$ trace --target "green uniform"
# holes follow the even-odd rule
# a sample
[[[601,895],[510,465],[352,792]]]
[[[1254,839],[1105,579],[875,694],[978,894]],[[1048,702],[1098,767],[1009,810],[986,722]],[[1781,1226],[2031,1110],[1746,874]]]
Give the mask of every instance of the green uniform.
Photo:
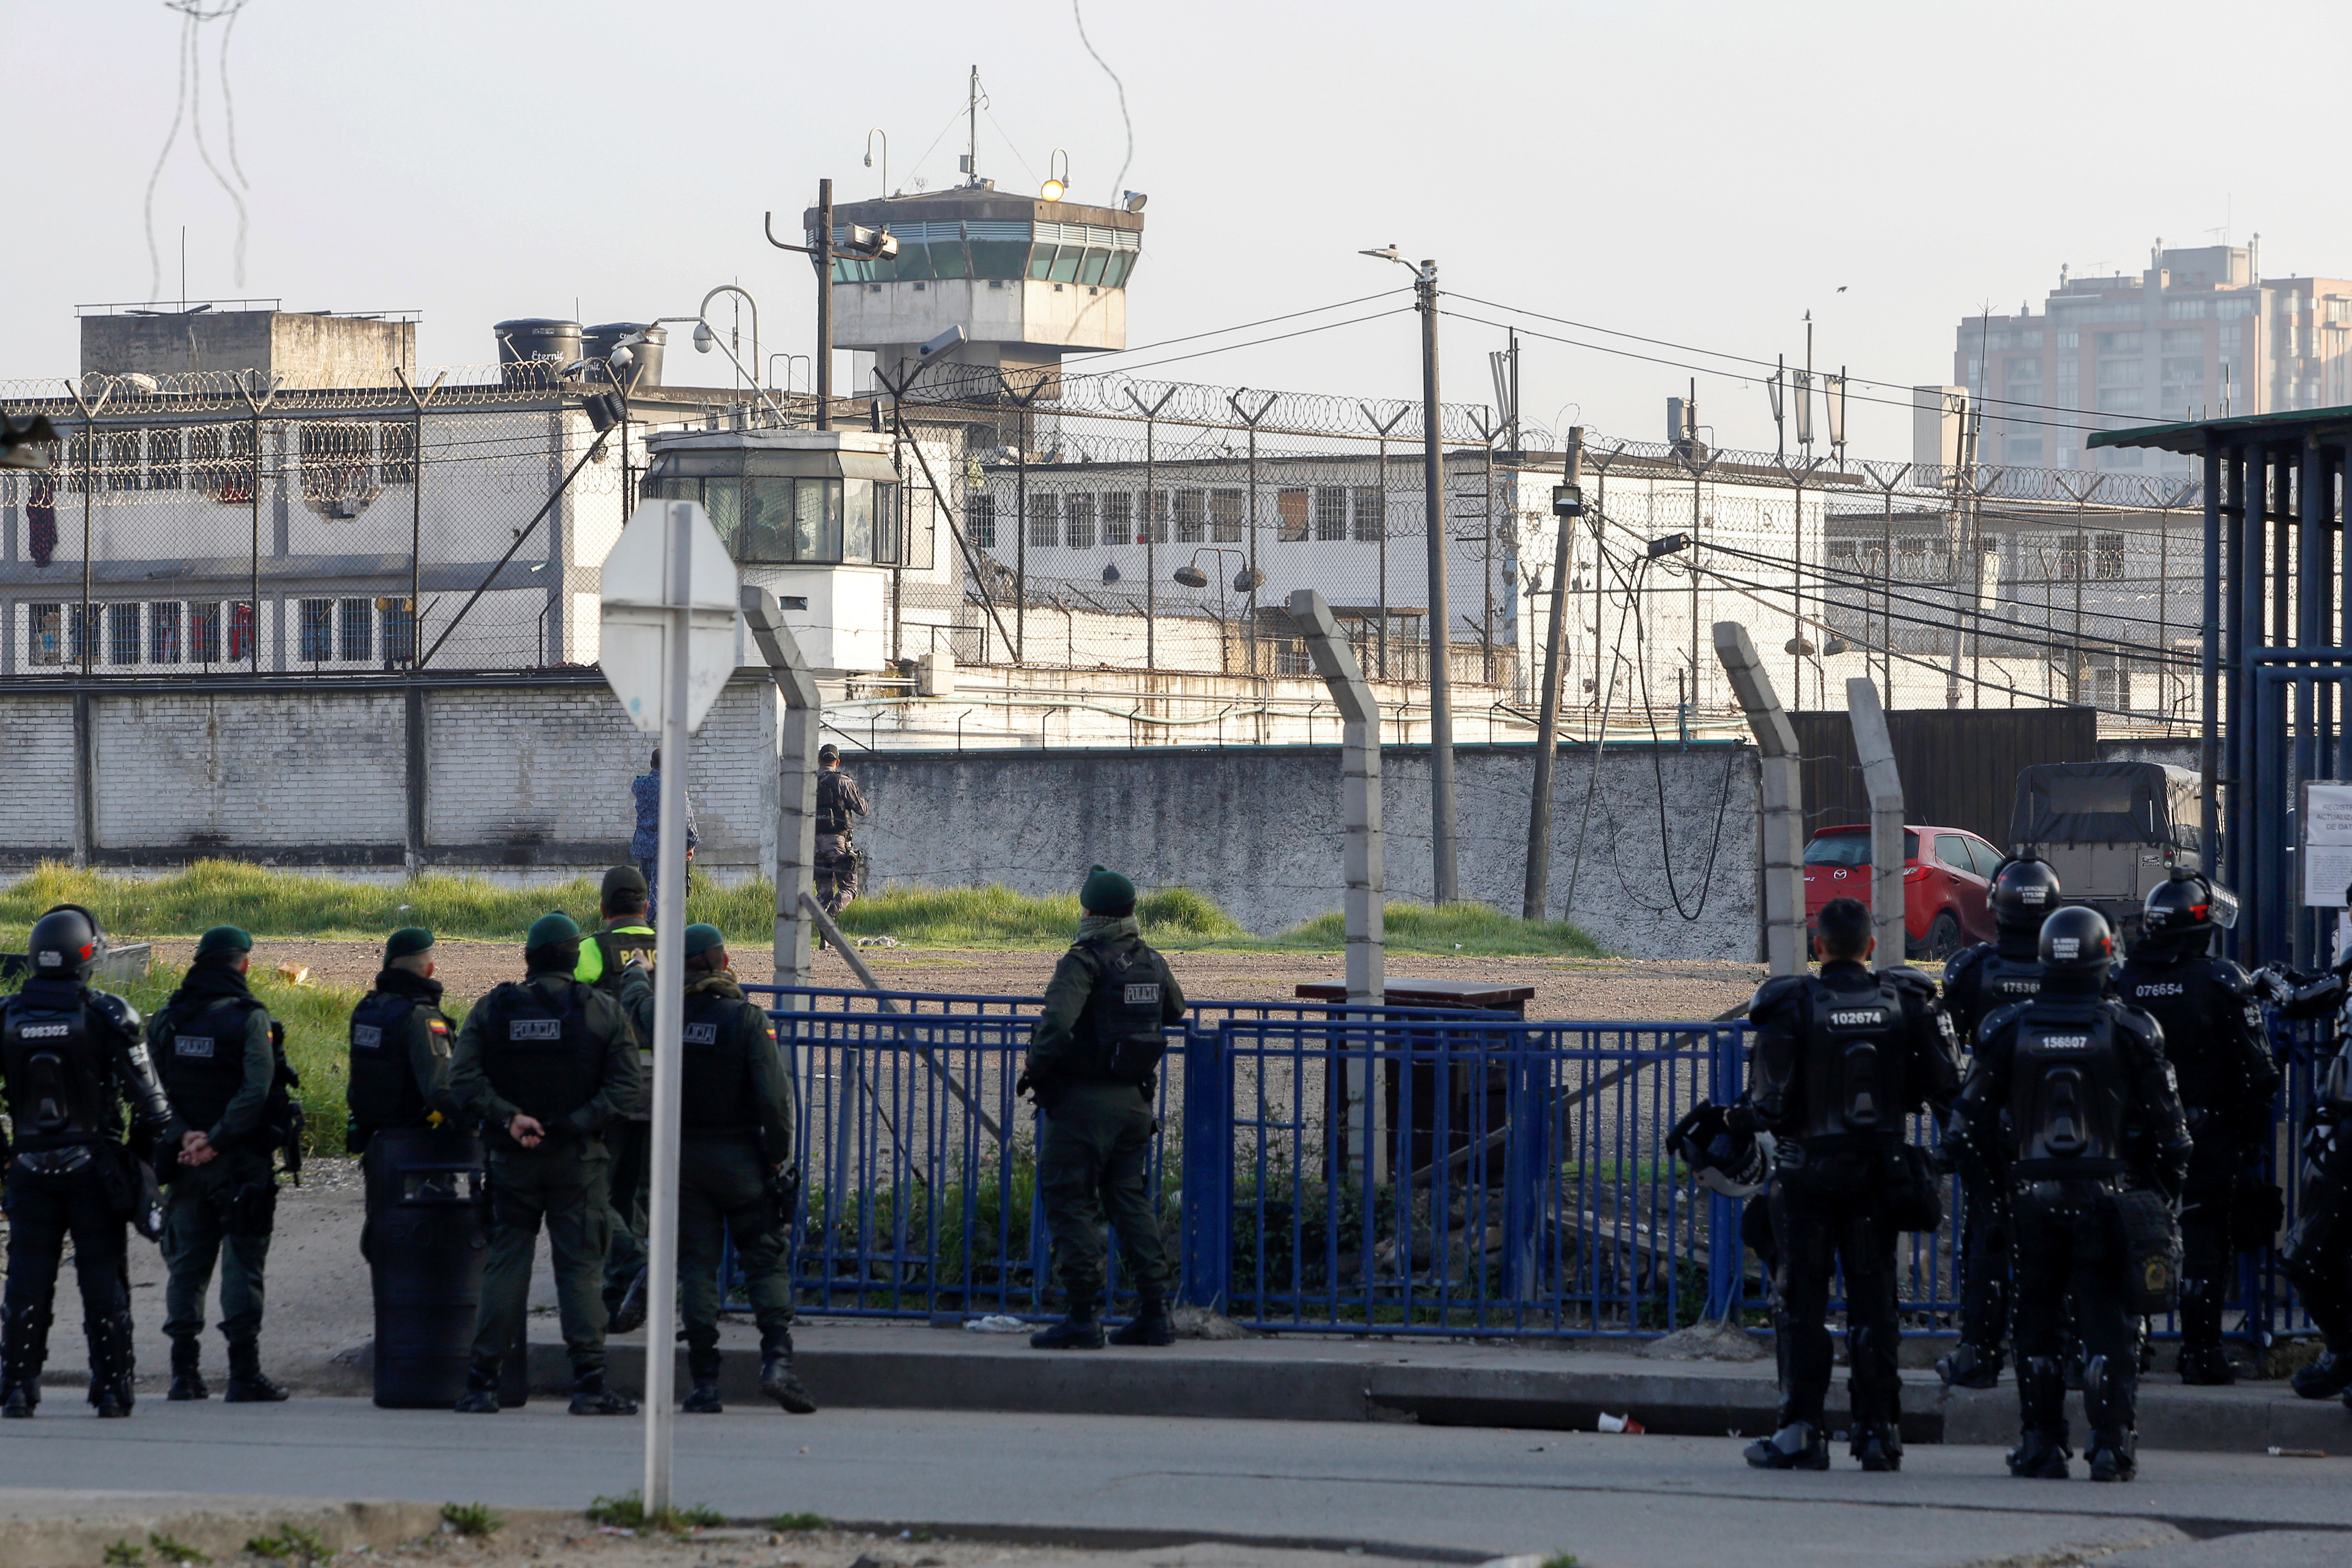
[[[772,1195],[769,1177],[793,1157],[794,1092],[766,1016],[742,994],[731,973],[689,975],[686,987],[682,1064],[678,1268],[689,1365],[698,1379],[716,1376],[718,1365],[719,1268],[723,1238],[731,1237],[764,1346],[787,1336],[794,1316],[784,1226]]]
[[[264,1277],[274,1219],[276,1184],[267,1116],[276,1068],[270,1017],[236,970],[207,963],[192,968],[182,986],[149,1024],[150,1045],[165,1093],[194,1130],[205,1131],[217,1156],[205,1165],[178,1167],[166,1195],[162,1248],[167,1266],[164,1330],[172,1339],[192,1344],[203,1334],[205,1302],[216,1264],[221,1271],[221,1331],[233,1348],[251,1345],[257,1338],[265,1306]]]
[[[610,1206],[613,1212],[612,1239],[604,1272],[604,1299],[609,1318],[646,1263],[646,1205],[649,1194],[651,1061],[654,1033],[654,994],[644,969],[627,963],[632,952],[653,950],[656,933],[641,914],[609,918],[599,931],[583,935],[575,978],[619,1000],[635,1031],[639,1051],[641,1092],[606,1131],[605,1141],[612,1156]]]
[[[549,1232],[563,1334],[575,1379],[603,1374],[606,1317],[600,1288],[612,1225],[609,1196],[611,1158],[602,1133],[641,1090],[635,1037],[618,1002],[558,971],[534,969],[520,986],[503,986],[472,1008],[459,1035],[450,1070],[449,1094],[463,1114],[483,1122],[491,1188],[490,1242],[473,1355],[477,1370],[493,1377],[523,1331],[537,1233],[543,1220]],[[506,1131],[514,1116],[526,1111],[545,1125],[547,1136],[535,1149],[521,1148]]]
[[[1116,997],[1101,994],[1107,969],[1123,969],[1113,980],[1123,994],[1131,981],[1158,985],[1157,1023],[1173,1025],[1184,1017],[1183,994],[1160,956],[1142,942],[1134,919],[1087,917],[1081,921],[1079,940],[1058,962],[1034,1028],[1026,1070],[1040,1106],[1039,1185],[1054,1249],[1055,1269],[1073,1311],[1099,1302],[1106,1280],[1105,1217],[1118,1237],[1124,1266],[1145,1303],[1165,1303],[1173,1274],[1148,1188],[1148,1159],[1154,1129],[1150,1079],[1116,1074],[1104,1025]],[[1147,1010],[1129,1026],[1150,1029]]]

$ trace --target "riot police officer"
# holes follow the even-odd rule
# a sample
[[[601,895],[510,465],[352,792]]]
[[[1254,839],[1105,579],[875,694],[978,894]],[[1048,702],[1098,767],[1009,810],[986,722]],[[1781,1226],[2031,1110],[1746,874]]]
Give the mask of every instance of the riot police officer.
[[[1754,1046],[1747,1089],[1726,1120],[1732,1132],[1770,1132],[1776,1140],[1769,1199],[1776,1252],[1773,1306],[1780,1358],[1780,1428],[1746,1449],[1747,1462],[1759,1468],[1829,1468],[1823,1406],[1832,1368],[1830,1335],[1824,1321],[1833,1269],[1843,1271],[1848,1307],[1852,1453],[1867,1471],[1893,1471],[1901,1462],[1895,1259],[1899,1198],[1916,1184],[1919,1172],[1904,1152],[1906,1112],[1948,1106],[1958,1079],[1951,1029],[1927,976],[1901,967],[1874,973],[1865,963],[1874,949],[1869,911],[1854,899],[1839,898],[1825,905],[1816,920],[1817,940],[1824,959],[1817,976],[1776,976],[1759,990],[1748,1013],[1761,1031]]]
[[[642,1092],[605,1131],[604,1140],[612,1154],[613,1238],[603,1288],[610,1333],[626,1333],[641,1326],[646,1317],[646,1214],[650,1166],[650,1091],[654,997],[642,959],[656,940],[647,914],[647,884],[635,867],[615,865],[604,873],[600,892],[601,927],[584,935],[575,978],[613,996],[628,1015],[637,1039]]]
[[[275,1153],[299,1134],[298,1110],[288,1093],[295,1081],[282,1053],[282,1030],[247,984],[253,939],[238,927],[218,925],[203,933],[182,984],[148,1025],[148,1040],[163,1089],[179,1113],[204,1134],[218,1159],[198,1169],[181,1168],[169,1183],[162,1245],[167,1264],[164,1330],[172,1343],[172,1401],[202,1400],[210,1394],[199,1370],[205,1301],[216,1264],[220,1273],[221,1330],[227,1342],[229,1375],[225,1396],[229,1403],[281,1403],[289,1393],[260,1371],[257,1344],[265,1304],[265,1276],[277,1202]]]
[[[1040,1114],[1038,1182],[1066,1304],[1065,1318],[1031,1337],[1034,1348],[1101,1349],[1106,1336],[1099,1314],[1106,1278],[1105,1211],[1119,1240],[1122,1260],[1135,1280],[1141,1310],[1111,1338],[1119,1344],[1168,1345],[1175,1336],[1168,1301],[1172,1275],[1148,1187],[1148,1162],[1154,1124],[1150,1099],[1168,1027],[1184,1017],[1184,996],[1161,955],[1142,941],[1134,915],[1136,891],[1129,879],[1096,864],[1083,881],[1077,939],[1059,961],[1048,984],[1016,1090],[1034,1093]]]
[[[1968,948],[1947,963],[1943,1002],[1963,1048],[1971,1046],[1984,1019],[1998,1008],[2032,999],[2042,981],[2038,950],[2041,923],[2058,904],[2061,889],[2055,870],[2029,853],[2002,863],[1988,889],[1988,904],[1995,919],[1997,940]],[[1937,1362],[1938,1374],[1947,1384],[1985,1389],[1998,1384],[2009,1326],[2011,1252],[2002,1174],[1979,1162],[1969,1160],[1960,1166],[1964,1205],[1958,1249],[1961,1295],[1958,1344]]]
[[[447,1099],[447,1080],[452,1050],[452,1023],[440,1006],[444,987],[435,976],[434,933],[424,928],[411,927],[394,931],[385,943],[382,971],[353,1012],[350,1026],[347,1153],[363,1154],[373,1132],[441,1125],[454,1110]]]
[[[2284,1016],[2298,1019],[2338,1015],[2338,1030],[2316,1069],[2313,1106],[2302,1135],[2297,1219],[2280,1260],[2324,1342],[2318,1359],[2293,1373],[2291,1384],[2298,1396],[2315,1399],[2341,1395],[2352,1408],[2352,954],[2346,955],[2331,973],[2297,986],[2273,971],[2263,977]]]
[[[573,1378],[571,1411],[576,1415],[627,1415],[637,1407],[604,1385],[606,1317],[600,1291],[611,1232],[610,1156],[601,1134],[641,1090],[635,1036],[618,1002],[573,978],[580,958],[580,929],[568,916],[551,912],[534,922],[527,937],[525,981],[500,984],[468,1013],[453,1055],[449,1094],[463,1114],[482,1122],[488,1152],[491,1235],[467,1392],[456,1406],[460,1413],[498,1413],[499,1373],[524,1328],[533,1253],[542,1220],[549,1231],[562,1328]]]
[[[1975,1151],[1999,1146],[2010,1173],[2016,1275],[2015,1336],[2019,1357],[2021,1442],[2007,1458],[2016,1477],[2063,1479],[2069,1473],[2063,1352],[2069,1298],[2086,1358],[2083,1379],[2091,1475],[2095,1480],[2126,1481],[2135,1475],[2137,1355],[2137,1283],[2169,1284],[2145,1245],[2151,1217],[2171,1242],[2170,1209],[2189,1165],[2191,1145],[2158,1024],[2146,1014],[2103,994],[2116,947],[2106,920],[2095,910],[2074,906],[2051,914],[2039,939],[2044,986],[2034,1001],[1997,1010],[1980,1027],[1975,1062],[1953,1117],[1952,1132]]]
[[[789,1193],[784,1184],[793,1148],[793,1091],[766,1015],[746,999],[730,969],[722,937],[715,926],[696,923],[686,930],[680,1120],[678,1268],[691,1388],[682,1406],[688,1413],[719,1413],[719,1269],[723,1239],[731,1237],[761,1338],[761,1391],[794,1414],[813,1413],[815,1404],[792,1370],[793,1296],[786,1246]]]
[[[819,749],[820,770],[815,793],[814,893],[828,913],[836,916],[857,894],[856,849],[852,838],[855,817],[867,815],[868,806],[855,777],[841,768],[838,748],[829,742]]]
[[[133,1407],[133,1342],[125,1271],[126,1231],[145,1188],[135,1153],[122,1142],[121,1104],[131,1107],[133,1142],[140,1147],[178,1147],[183,1162],[198,1166],[213,1157],[201,1136],[189,1131],[173,1113],[152,1068],[137,1011],[123,999],[88,986],[88,974],[105,951],[105,937],[85,910],[64,905],[35,922],[28,944],[29,976],[19,992],[0,1001],[0,1062],[11,1126],[5,1191],[9,1229],[5,1308],[0,1308],[0,1415],[29,1418],[39,1401],[56,1279],[65,1241],[73,1239],[89,1358],[89,1401],[100,1416],[126,1417]]]
[[[2184,1384],[2231,1384],[2236,1378],[2221,1343],[2221,1318],[2231,1263],[2237,1252],[2264,1245],[2273,1228],[2246,1222],[2276,1190],[2262,1174],[2258,1164],[2280,1081],[2254,984],[2238,965],[2210,952],[2216,923],[2212,889],[2199,874],[2179,868],[2145,897],[2142,933],[2115,973],[2116,996],[2158,1021],[2194,1146],[2179,1215],[2183,1249],[2179,1295],[2180,1349],[2177,1367]]]

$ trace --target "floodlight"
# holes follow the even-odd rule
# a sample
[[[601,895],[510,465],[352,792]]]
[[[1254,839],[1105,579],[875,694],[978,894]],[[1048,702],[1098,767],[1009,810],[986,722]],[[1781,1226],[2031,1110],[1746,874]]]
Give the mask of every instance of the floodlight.
[[[1188,563],[1176,569],[1173,574],[1173,580],[1184,586],[1194,588],[1205,588],[1210,581],[1205,573],[1195,564]]]
[[[1040,199],[1049,203],[1057,202],[1062,199],[1067,190],[1064,181],[1057,179],[1047,179],[1041,187]]]

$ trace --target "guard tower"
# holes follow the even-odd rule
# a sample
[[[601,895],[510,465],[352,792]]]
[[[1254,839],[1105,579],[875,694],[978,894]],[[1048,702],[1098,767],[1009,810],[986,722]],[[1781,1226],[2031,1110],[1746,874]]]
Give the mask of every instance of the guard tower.
[[[1008,391],[1024,401],[1058,397],[1060,363],[1069,354],[1120,350],[1126,345],[1125,287],[1139,256],[1143,221],[1139,212],[1002,193],[990,181],[977,179],[955,189],[835,205],[834,244],[845,246],[853,227],[886,229],[898,240],[897,256],[880,260],[835,254],[832,278],[835,345],[874,353],[876,367],[895,385],[923,366],[913,396],[987,396]],[[817,209],[803,214],[803,228],[811,245],[817,239]]]

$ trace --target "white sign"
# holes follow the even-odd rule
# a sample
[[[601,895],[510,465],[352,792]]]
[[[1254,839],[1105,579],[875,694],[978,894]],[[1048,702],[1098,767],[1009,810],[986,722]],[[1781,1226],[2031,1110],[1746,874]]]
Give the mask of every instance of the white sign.
[[[2302,876],[2304,906],[2316,908],[2344,908],[2347,886],[2352,886],[2352,783],[2313,782],[2304,784],[2303,803],[2298,821],[2300,843],[2298,859]]]
[[[671,616],[681,597],[690,607],[686,728],[697,731],[736,666],[737,575],[734,564],[699,502],[648,500],[639,504],[603,565],[600,663],[604,675],[639,731],[659,733],[669,685],[665,663]],[[688,556],[683,596],[670,579],[676,559],[674,529],[687,530]]]

